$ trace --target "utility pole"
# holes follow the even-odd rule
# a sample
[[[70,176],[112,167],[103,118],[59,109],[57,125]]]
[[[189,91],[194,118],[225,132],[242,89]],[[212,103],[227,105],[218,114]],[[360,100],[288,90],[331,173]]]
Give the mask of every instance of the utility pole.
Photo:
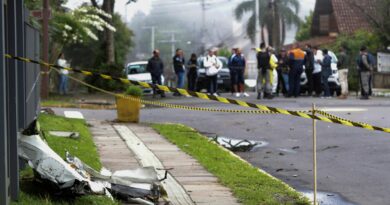
[[[145,29],[150,29],[151,31],[151,52],[149,53],[152,53],[155,48],[155,36],[156,28],[158,27],[154,26],[146,26],[142,28]]]
[[[161,40],[158,42],[162,43],[166,43],[171,44],[171,56],[173,57],[175,54],[175,44],[179,42],[180,42],[180,40],[176,40],[176,32],[172,31],[170,32],[164,32],[166,33],[170,33],[171,35],[171,39],[169,40]]]
[[[262,30],[261,32],[260,23],[261,23],[260,20],[260,3],[259,1],[261,0],[255,0],[255,16],[256,20],[255,35],[255,45],[256,47],[260,45],[260,37]]]
[[[46,62],[50,61],[49,60],[49,35],[48,31],[49,15],[50,9],[49,0],[43,0],[42,21],[42,34],[43,32],[42,39],[42,60]],[[41,98],[45,99],[48,98],[49,92],[49,77],[48,75],[49,67],[45,66],[42,66],[41,69],[44,73],[42,76],[41,87]]]
[[[201,1],[202,13],[202,18],[201,39],[201,53],[203,54],[205,51],[205,46],[206,42],[204,41],[206,41],[205,37],[206,29],[205,23],[206,19],[205,20],[206,16],[206,5],[205,0],[203,0]]]

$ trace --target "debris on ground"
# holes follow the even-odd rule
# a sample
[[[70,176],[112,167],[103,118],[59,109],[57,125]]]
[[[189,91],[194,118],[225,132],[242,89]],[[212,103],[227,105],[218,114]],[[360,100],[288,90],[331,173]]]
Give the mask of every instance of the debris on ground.
[[[245,152],[250,151],[261,143],[247,140],[230,139],[225,137],[217,136],[213,137],[210,137],[212,141],[213,141],[222,146],[234,152]]]
[[[73,132],[57,131],[49,131],[49,134],[55,137],[69,138],[76,139],[80,138],[80,134],[77,132]]]
[[[146,167],[133,170],[123,170],[112,173],[108,170],[104,168],[99,172],[88,166],[78,158],[66,152],[66,160],[63,159],[56,153],[43,141],[39,135],[35,134],[33,135],[22,135],[19,140],[19,156],[28,162],[29,166],[33,169],[38,180],[42,182],[46,186],[54,187],[63,193],[70,193],[75,196],[82,195],[105,195],[111,198],[115,197],[130,203],[148,204],[154,204],[159,203],[161,199],[164,199],[165,192],[160,182],[166,179],[159,179],[156,168],[152,167]],[[170,203],[165,200],[165,204]]]

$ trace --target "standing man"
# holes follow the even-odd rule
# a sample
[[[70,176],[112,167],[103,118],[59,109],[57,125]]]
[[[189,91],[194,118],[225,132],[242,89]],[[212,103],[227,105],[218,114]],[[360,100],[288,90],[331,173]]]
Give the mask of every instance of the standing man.
[[[362,89],[361,90],[361,99],[363,100],[367,100],[369,99],[370,89],[370,83],[371,73],[373,70],[371,59],[367,51],[367,47],[366,46],[362,46],[361,50],[360,48],[360,53],[357,62],[358,66],[358,70],[360,74],[360,80]]]
[[[159,50],[155,49],[153,52],[153,57],[148,60],[147,69],[148,72],[150,72],[152,79],[152,83],[156,85],[161,85],[162,83],[162,75],[164,71],[164,66],[163,62],[160,57],[160,53]],[[162,98],[166,97],[164,91],[160,90],[157,90],[156,87],[153,87],[153,97],[157,96],[155,95],[159,93],[160,93]]]
[[[289,64],[290,68],[289,77],[289,84],[290,84],[289,88],[290,88],[288,97],[292,97],[293,95],[296,99],[300,94],[300,78],[303,71],[304,60],[305,58],[305,54],[298,46],[298,44],[293,44],[293,49],[289,51]]]
[[[323,53],[323,60],[321,64],[322,68],[321,74],[322,78],[322,82],[324,87],[324,98],[331,98],[330,91],[329,83],[328,80],[332,73],[331,65],[332,61],[332,57],[328,54],[328,50],[324,48]]]
[[[277,94],[280,90],[280,86],[282,88],[282,92],[284,96],[286,96],[288,95],[289,87],[289,80],[288,76],[289,70],[288,62],[288,58],[286,49],[283,48],[278,56],[277,55],[278,61],[278,69],[277,67],[278,75],[278,85]]]
[[[245,92],[244,91],[244,82],[245,84],[244,76],[246,64],[246,61],[241,49],[239,48],[236,49],[236,54],[231,61],[232,61],[231,64],[233,76],[233,78],[231,78],[232,81],[235,94],[236,97],[242,97],[240,96],[249,97],[249,94]]]
[[[322,92],[322,84],[321,79],[322,67],[321,65],[323,61],[323,54],[321,50],[316,46],[313,47],[314,61],[315,59],[314,63],[313,78],[313,86],[315,93],[314,97],[320,97]]]
[[[309,44],[307,44],[305,48],[305,54],[306,52],[305,59],[305,72],[308,80],[307,85],[308,86],[307,91],[308,96],[312,96],[314,84],[313,86],[313,76],[312,76],[314,68],[314,54],[312,48],[313,47]]]
[[[231,53],[232,53],[228,60],[228,66],[230,74],[231,80],[231,93],[233,96],[236,91],[235,91],[233,79],[235,79],[236,71],[235,73],[232,67],[232,61],[236,54],[237,48],[232,48]]]
[[[177,79],[177,88],[184,88],[185,72],[185,62],[184,55],[183,51],[179,48],[176,50],[176,54],[173,58],[173,61],[174,71],[176,75]],[[181,96],[180,93],[176,92],[175,91],[174,96]]]
[[[338,64],[338,68],[339,76],[341,87],[341,94],[339,97],[339,99],[347,99],[348,93],[348,66],[350,62],[350,59],[347,53],[347,50],[345,46],[341,46],[340,51],[338,58],[339,59]]]
[[[258,68],[257,85],[257,90],[258,96],[257,94],[257,99],[261,99],[262,97],[262,92],[264,98],[272,99],[273,98],[272,93],[271,78],[270,80],[271,75],[270,60],[271,57],[269,53],[266,48],[265,44],[264,42],[260,44],[260,51],[257,52],[257,63]]]
[[[195,53],[192,53],[190,58],[187,64],[188,72],[187,71],[188,86],[188,90],[192,91],[196,91],[196,86],[198,74],[198,66],[197,57]]]

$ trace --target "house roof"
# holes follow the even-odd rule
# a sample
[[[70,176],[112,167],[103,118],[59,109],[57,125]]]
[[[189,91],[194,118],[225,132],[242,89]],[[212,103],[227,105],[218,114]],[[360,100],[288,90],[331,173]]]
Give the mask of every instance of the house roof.
[[[352,33],[360,29],[366,29],[371,30],[372,28],[369,21],[367,14],[371,15],[375,14],[375,5],[377,0],[332,0],[332,5],[335,17],[337,22],[339,33]]]
[[[336,39],[335,37],[327,36],[322,36],[320,37],[314,37],[310,39],[298,42],[297,42],[299,45],[299,47],[303,48],[304,46],[308,44],[314,46],[320,46],[327,45],[333,43]],[[288,44],[283,46],[283,48],[287,49],[287,50],[291,49],[294,43],[292,44]]]

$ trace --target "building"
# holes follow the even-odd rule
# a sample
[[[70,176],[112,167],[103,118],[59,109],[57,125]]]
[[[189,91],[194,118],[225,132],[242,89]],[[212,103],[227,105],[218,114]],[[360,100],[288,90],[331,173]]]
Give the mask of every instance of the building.
[[[298,43],[303,45],[305,44],[320,45],[329,44],[335,41],[336,37],[340,34],[351,34],[359,30],[366,30],[371,31],[372,29],[369,19],[375,14],[376,0],[316,0],[311,29],[311,34],[313,38]]]

